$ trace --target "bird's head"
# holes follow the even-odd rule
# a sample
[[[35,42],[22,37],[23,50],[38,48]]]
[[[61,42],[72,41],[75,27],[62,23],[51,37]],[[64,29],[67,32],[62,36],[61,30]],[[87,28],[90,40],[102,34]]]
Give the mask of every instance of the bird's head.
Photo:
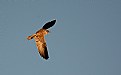
[[[44,32],[45,35],[47,35],[50,31],[46,29]]]

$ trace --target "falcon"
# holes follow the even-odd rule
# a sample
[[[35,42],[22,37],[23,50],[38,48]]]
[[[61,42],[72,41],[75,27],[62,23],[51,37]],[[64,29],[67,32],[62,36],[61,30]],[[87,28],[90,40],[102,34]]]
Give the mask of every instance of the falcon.
[[[34,38],[34,39],[36,43],[37,48],[40,55],[41,56],[45,59],[47,60],[49,57],[47,49],[47,46],[44,36],[48,34],[49,32],[49,30],[46,30],[51,27],[55,24],[56,20],[51,20],[53,21],[48,22],[40,29],[34,34],[32,34],[32,35],[27,37],[28,40],[30,40]]]

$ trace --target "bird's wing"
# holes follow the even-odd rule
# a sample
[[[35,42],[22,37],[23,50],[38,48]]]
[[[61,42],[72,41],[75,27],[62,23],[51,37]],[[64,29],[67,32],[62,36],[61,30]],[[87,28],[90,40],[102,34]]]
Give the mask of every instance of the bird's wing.
[[[49,58],[47,48],[46,43],[44,37],[37,36],[33,39],[35,39],[36,45],[38,49],[38,51],[40,55],[41,56],[45,59],[47,60]]]
[[[55,20],[48,22],[41,28],[46,29],[47,29],[51,27],[55,24],[56,20]]]

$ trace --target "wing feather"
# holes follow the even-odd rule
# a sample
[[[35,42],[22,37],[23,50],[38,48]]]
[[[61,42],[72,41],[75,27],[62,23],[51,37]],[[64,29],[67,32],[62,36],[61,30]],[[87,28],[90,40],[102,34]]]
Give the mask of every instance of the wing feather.
[[[55,24],[56,20],[55,20],[48,22],[41,28],[46,29],[47,29],[51,27]]]
[[[47,49],[46,42],[42,40],[44,40],[44,37],[35,36],[37,37],[34,38],[35,40],[38,51],[40,55],[41,56],[45,59],[48,59],[49,58]]]

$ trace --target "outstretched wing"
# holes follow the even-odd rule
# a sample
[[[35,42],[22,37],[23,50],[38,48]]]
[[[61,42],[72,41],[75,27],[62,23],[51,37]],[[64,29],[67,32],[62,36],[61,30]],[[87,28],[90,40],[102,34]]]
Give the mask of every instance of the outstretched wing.
[[[56,20],[55,20],[48,22],[41,28],[46,29],[47,29],[51,27],[55,24]]]
[[[40,55],[41,56],[45,59],[47,60],[49,58],[47,48],[46,43],[44,39],[44,37],[38,36],[36,35],[35,39],[34,37],[36,44],[36,45],[38,49],[38,51]]]

